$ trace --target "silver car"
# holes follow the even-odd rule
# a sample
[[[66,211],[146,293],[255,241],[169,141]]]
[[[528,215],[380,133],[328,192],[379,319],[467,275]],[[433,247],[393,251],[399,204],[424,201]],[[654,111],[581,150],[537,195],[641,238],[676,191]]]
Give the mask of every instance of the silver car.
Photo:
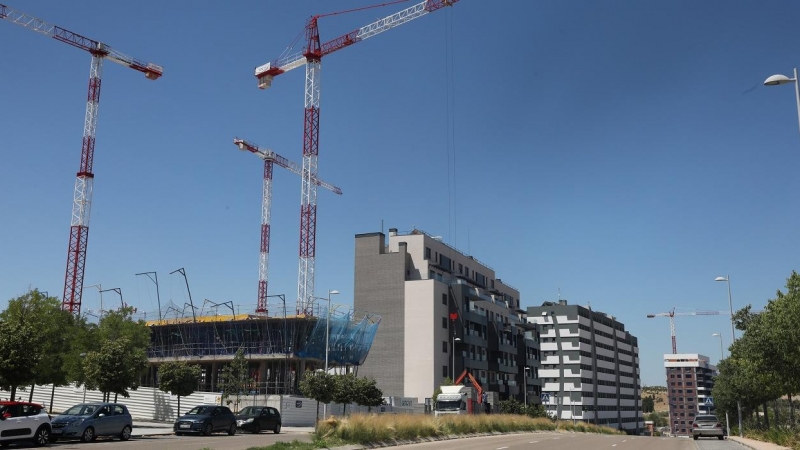
[[[697,415],[692,424],[692,436],[695,441],[700,437],[716,437],[720,440],[723,440],[725,435],[725,428],[715,415]]]
[[[130,439],[132,428],[132,418],[125,405],[116,403],[83,403],[72,407],[52,419],[51,423],[52,429],[50,437],[53,442],[59,439],[79,439],[84,442],[94,441],[98,436],[109,436],[118,437],[124,441]]]

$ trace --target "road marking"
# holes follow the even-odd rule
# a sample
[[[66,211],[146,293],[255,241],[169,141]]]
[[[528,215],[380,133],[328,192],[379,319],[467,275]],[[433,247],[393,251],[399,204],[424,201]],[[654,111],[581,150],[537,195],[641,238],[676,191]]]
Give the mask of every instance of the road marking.
[[[627,441],[628,440],[624,440],[622,441],[623,443]]]
[[[618,444],[612,444],[612,447],[614,447]]]
[[[497,448],[497,450],[501,450],[509,448],[508,446],[504,446],[506,447],[501,447]]]
[[[529,442],[530,444],[537,443],[539,442],[537,441],[533,441]]]

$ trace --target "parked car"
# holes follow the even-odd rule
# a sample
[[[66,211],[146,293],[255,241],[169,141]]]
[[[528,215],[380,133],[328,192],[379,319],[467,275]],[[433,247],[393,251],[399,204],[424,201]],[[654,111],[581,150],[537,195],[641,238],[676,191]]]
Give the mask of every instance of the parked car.
[[[716,437],[720,440],[723,440],[725,435],[724,427],[715,415],[697,415],[692,424],[692,436],[695,441],[700,437]]]
[[[190,434],[198,434],[209,435],[214,432],[222,431],[226,432],[230,435],[234,435],[237,430],[236,418],[230,409],[224,406],[214,405],[199,405],[194,407],[185,414],[177,419],[174,424],[173,429],[176,435]]]
[[[101,403],[83,403],[73,406],[54,418],[52,422],[51,442],[55,442],[59,439],[79,439],[84,442],[94,441],[98,436],[107,436],[118,437],[124,441],[130,439],[132,428],[132,418],[126,406],[118,403]]]
[[[280,433],[282,422],[280,413],[276,408],[264,406],[249,406],[242,409],[236,416],[237,426],[243,430],[254,433],[258,433],[263,430],[271,430],[276,434]]]
[[[0,446],[5,447],[14,442],[26,441],[31,442],[37,447],[49,444],[51,429],[51,419],[41,404],[12,401],[0,401]]]

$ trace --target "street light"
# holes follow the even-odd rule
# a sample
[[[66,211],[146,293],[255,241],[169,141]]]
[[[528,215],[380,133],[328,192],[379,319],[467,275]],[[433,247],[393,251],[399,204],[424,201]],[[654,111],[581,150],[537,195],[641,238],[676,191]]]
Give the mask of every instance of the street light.
[[[794,68],[794,78],[790,78],[784,75],[780,74],[773,75],[769,77],[764,81],[764,85],[768,86],[781,85],[781,84],[794,83],[795,85],[796,97],[798,113],[798,122],[800,126],[800,86],[798,86],[798,75],[797,70],[798,69]]]
[[[327,375],[328,371],[329,347],[330,322],[331,306],[331,295],[338,295],[340,291],[336,290],[328,290],[327,302],[326,327],[325,354],[325,372]],[[326,404],[323,404],[323,417],[327,416]]]
[[[734,326],[734,316],[733,312],[730,282],[729,275],[724,277],[720,276],[715,278],[715,281],[720,282],[726,282],[728,287],[728,291],[730,314],[732,338],[732,345],[736,340]],[[737,398],[737,408],[739,427],[739,435],[743,438],[742,422],[742,418],[741,403]],[[778,79],[771,83],[773,84],[780,84],[786,82]],[[769,78],[765,82],[765,84],[772,79],[780,76],[774,76]],[[795,70],[795,76],[796,74],[796,68]],[[794,81],[796,82],[796,76]]]
[[[712,337],[719,337],[720,343],[720,361],[725,358],[724,357],[723,345],[722,334],[720,333],[714,333],[713,332]],[[726,412],[726,427],[728,431],[730,430],[729,425],[729,415],[727,411]],[[718,371],[719,373],[719,368]]]

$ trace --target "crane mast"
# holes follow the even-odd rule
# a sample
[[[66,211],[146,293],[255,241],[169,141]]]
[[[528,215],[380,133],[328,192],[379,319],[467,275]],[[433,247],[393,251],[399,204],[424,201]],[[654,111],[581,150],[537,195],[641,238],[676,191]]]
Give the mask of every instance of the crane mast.
[[[305,64],[306,68],[304,103],[303,159],[302,168],[298,280],[298,308],[305,314],[313,314],[315,270],[315,248],[317,197],[315,180],[317,173],[319,149],[320,89],[320,73],[322,57],[447,6],[453,5],[459,0],[426,0],[321,44],[318,27],[318,18],[348,12],[344,11],[330,14],[312,16],[307,23],[305,29],[307,45],[304,51],[260,66],[255,69],[259,89],[265,89],[271,86],[272,79],[276,76]]]
[[[0,18],[89,52],[91,56],[91,60],[80,163],[75,182],[64,290],[62,301],[62,308],[76,315],[80,313],[88,238],[94,174],[92,170],[100,95],[103,58],[107,59],[143,73],[148,79],[155,80],[163,74],[163,68],[155,64],[144,62],[121,53],[102,43],[70,31],[4,5],[0,3]]]
[[[302,175],[302,169],[295,163],[268,149],[261,149],[256,145],[244,140],[235,138],[233,143],[241,150],[251,152],[264,161],[262,204],[261,236],[259,262],[259,271],[258,294],[256,313],[268,314],[268,269],[271,222],[271,208],[273,164],[277,164],[298,175]],[[341,189],[314,177],[314,183],[339,195],[343,194]]]

